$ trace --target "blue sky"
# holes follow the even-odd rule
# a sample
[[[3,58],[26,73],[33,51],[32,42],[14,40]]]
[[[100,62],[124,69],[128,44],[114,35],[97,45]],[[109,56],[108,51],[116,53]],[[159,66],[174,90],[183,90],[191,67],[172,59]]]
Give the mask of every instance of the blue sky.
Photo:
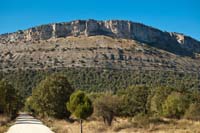
[[[160,29],[166,31],[172,31],[186,34],[200,40],[200,0],[0,0],[0,33],[13,32],[21,29],[25,29],[42,24],[57,22],[64,22],[79,19],[95,19],[100,20],[119,19],[132,20],[130,21],[140,22]]]

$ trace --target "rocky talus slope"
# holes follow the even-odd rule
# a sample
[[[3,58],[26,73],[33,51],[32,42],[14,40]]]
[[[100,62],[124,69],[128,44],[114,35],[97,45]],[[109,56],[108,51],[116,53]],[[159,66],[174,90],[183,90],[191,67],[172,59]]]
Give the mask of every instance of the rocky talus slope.
[[[54,68],[77,67],[97,67],[118,69],[151,70],[184,71],[191,72],[199,72],[200,66],[200,61],[199,57],[200,49],[200,42],[188,36],[182,34],[166,32],[138,23],[130,22],[132,21],[111,20],[107,21],[85,20],[78,20],[76,21],[61,23],[56,23],[38,26],[22,31],[22,30],[12,33],[4,34],[0,35],[0,69],[4,71],[19,69],[43,69]]]

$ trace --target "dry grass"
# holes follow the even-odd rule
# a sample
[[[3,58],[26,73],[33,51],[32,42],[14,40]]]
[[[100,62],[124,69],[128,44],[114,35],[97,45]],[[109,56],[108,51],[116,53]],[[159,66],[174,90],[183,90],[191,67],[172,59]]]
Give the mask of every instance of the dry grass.
[[[83,123],[83,131],[87,133],[112,133],[116,132],[123,133],[131,133],[136,132],[141,133],[199,133],[200,131],[200,122],[187,120],[179,120],[165,119],[152,121],[147,124],[146,122],[146,126],[139,126],[132,121],[132,120],[125,118],[116,118],[118,119],[114,120],[111,127],[105,126],[102,120],[96,119],[85,121]],[[65,120],[61,120],[50,118],[44,121],[51,129],[57,133],[77,133],[81,132],[79,130],[80,126],[78,121],[72,122],[67,121]]]
[[[180,133],[199,133],[200,131],[200,122],[188,120],[184,120],[184,119],[182,120],[174,120],[167,125],[161,124],[156,126],[153,130],[153,131],[160,132],[164,132],[175,133],[173,132]]]
[[[7,131],[10,125],[10,120],[7,116],[1,115],[0,116],[0,133],[3,133]]]

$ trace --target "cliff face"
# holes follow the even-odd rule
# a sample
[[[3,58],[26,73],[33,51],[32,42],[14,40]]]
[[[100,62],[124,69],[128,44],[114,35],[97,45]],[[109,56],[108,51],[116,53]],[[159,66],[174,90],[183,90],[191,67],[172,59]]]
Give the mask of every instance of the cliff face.
[[[128,21],[114,20],[105,21],[87,20],[79,20],[70,22],[62,23],[58,23],[43,25],[26,30],[13,33],[6,34],[0,35],[0,43],[4,44],[22,42],[27,41],[31,41],[46,40],[52,38],[58,38],[72,36],[78,36],[82,35],[85,36],[89,36],[102,35],[111,37],[128,39],[135,40],[146,43],[152,46],[162,49],[167,50],[173,53],[182,55],[186,55],[194,53],[200,53],[200,42],[187,36],[181,35],[183,34],[164,32],[159,30],[142,24]]]

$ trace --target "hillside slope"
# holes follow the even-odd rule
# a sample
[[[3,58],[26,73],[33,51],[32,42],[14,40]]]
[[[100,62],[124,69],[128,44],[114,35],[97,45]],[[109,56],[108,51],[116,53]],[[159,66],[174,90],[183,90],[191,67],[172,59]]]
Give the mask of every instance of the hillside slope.
[[[49,24],[31,28],[27,30],[6,34],[0,35],[0,69],[4,71],[19,69],[36,69],[59,68],[71,67],[75,66],[84,67],[95,67],[119,69],[124,69],[165,70],[192,72],[199,72],[199,64],[200,42],[190,37],[175,33],[164,32],[154,28],[141,24],[129,21],[117,20],[102,21],[90,20],[77,20],[70,22]]]
[[[55,72],[62,72],[63,74],[68,76],[69,80],[73,87],[93,91],[101,91],[108,90],[115,91],[131,85],[140,85],[157,86],[161,85],[174,87],[184,89],[200,89],[200,42],[187,36],[181,34],[164,32],[154,28],[141,24],[128,21],[110,20],[112,21],[78,20],[73,22],[49,24],[31,28],[27,30],[6,34],[0,35],[0,79],[4,78],[9,80],[14,84],[15,88],[18,88],[25,97],[30,95],[31,91],[45,76]]]
[[[157,48],[151,47],[147,44],[138,42],[139,41],[124,39],[115,39],[110,37],[102,36],[92,36],[90,37],[81,36],[77,37],[57,38],[32,42],[21,42],[18,44],[0,44],[0,62],[1,62],[0,66],[1,70],[5,71],[19,69],[46,69],[55,68],[76,67],[96,67],[118,69],[145,70],[157,70],[170,71],[193,72],[199,72],[200,60],[186,56],[180,56]]]

